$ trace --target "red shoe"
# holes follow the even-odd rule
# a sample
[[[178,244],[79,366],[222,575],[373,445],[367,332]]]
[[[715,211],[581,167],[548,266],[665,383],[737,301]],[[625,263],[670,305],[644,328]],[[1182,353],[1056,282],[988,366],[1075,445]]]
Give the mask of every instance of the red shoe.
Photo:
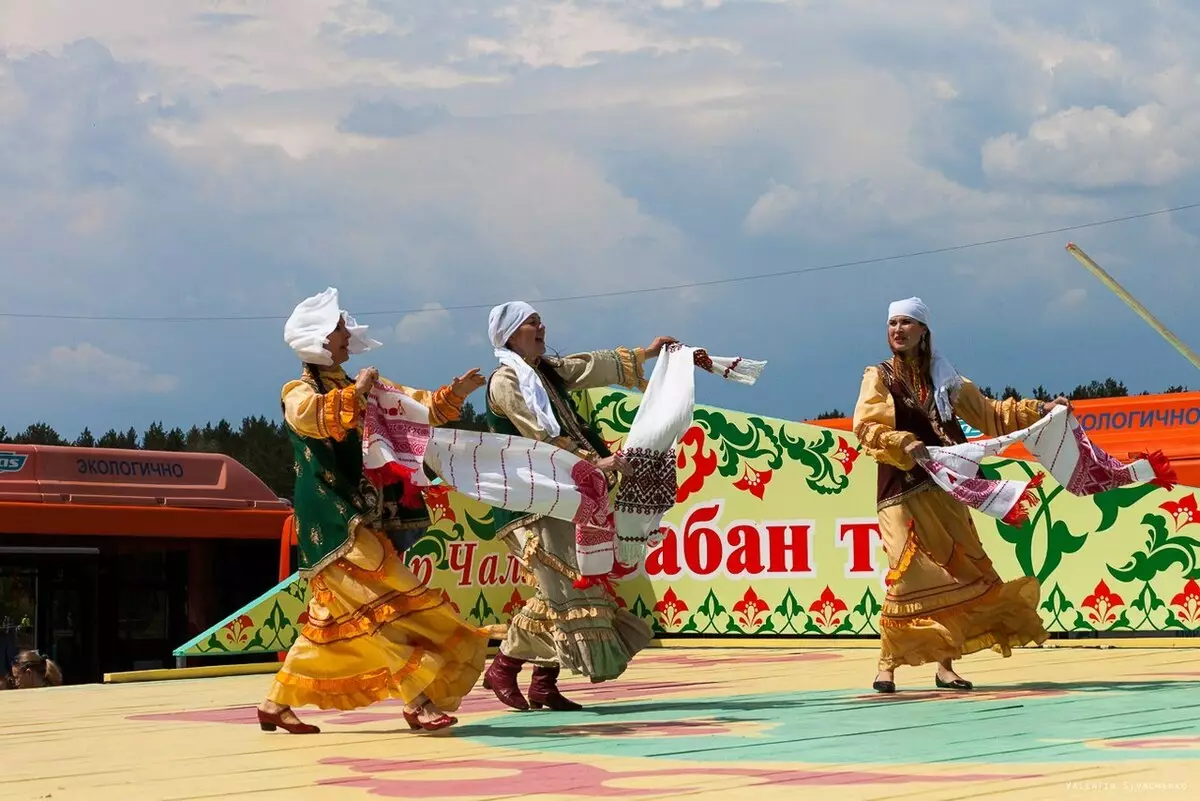
[[[577,711],[583,709],[582,705],[572,701],[563,696],[557,686],[557,681],[560,671],[559,667],[545,667],[539,666],[534,669],[532,682],[529,689],[528,700],[534,710],[539,710],[545,707],[553,711]]]
[[[497,652],[484,676],[483,689],[491,690],[502,703],[511,708],[520,711],[526,711],[530,708],[528,703],[517,685],[517,676],[522,668],[523,662]]]
[[[402,713],[406,722],[412,730],[419,730],[434,731],[450,727],[458,723],[458,718],[442,713],[438,717],[428,721],[421,721],[419,717],[419,713],[412,713],[407,710],[403,710]]]
[[[292,723],[285,722],[279,713],[269,714],[258,708],[257,716],[261,731],[272,732],[280,727],[291,734],[312,734],[319,733],[320,729],[316,726],[300,722]]]

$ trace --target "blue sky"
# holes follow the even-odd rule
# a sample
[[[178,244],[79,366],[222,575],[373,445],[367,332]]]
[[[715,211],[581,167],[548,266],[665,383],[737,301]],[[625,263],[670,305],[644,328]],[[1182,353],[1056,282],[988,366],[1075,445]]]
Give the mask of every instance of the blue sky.
[[[447,306],[605,292],[785,270],[989,239],[1199,201],[1200,117],[1200,7],[1190,3],[834,2],[391,0],[116,0],[101,5],[42,0],[0,6],[0,312],[118,316],[286,316],[298,300],[331,284],[386,346],[369,360],[394,380],[427,387],[494,360],[485,341],[486,310],[446,311]],[[1064,252],[1073,238],[1194,347],[1200,347],[1199,210],[1005,245],[786,278],[542,306],[552,345],[564,352],[648,341],[665,332],[718,353],[768,359],[772,366],[753,390],[700,379],[697,400],[793,419],[853,405],[863,367],[885,356],[884,321],[889,300],[918,293],[931,305],[937,339],[962,371],[982,384],[1063,388],[1112,374],[1136,389],[1200,384],[1194,370]],[[11,346],[0,420],[11,431],[43,419],[64,433],[278,414],[278,386],[297,372],[279,320],[166,323],[0,318],[0,335]],[[417,315],[360,313],[428,308]]]

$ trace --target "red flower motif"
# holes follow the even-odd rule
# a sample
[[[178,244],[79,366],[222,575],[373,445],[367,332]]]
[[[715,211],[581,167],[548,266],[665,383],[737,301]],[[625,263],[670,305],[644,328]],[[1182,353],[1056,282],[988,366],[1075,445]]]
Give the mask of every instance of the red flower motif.
[[[733,484],[734,488],[743,491],[748,492],[761,500],[764,498],[766,486],[770,481],[773,473],[770,469],[760,473],[747,465],[743,477]]]
[[[761,618],[769,609],[767,603],[757,596],[753,588],[749,587],[741,600],[733,605],[733,610],[738,616],[738,622],[744,631],[751,632],[757,631],[765,621]]]
[[[695,468],[688,477],[678,483],[677,494],[677,502],[681,503],[702,488],[707,478],[715,472],[717,464],[717,456],[715,452],[705,451],[704,446],[706,435],[701,427],[693,425],[681,436],[677,457],[677,469],[684,470],[689,460]],[[694,449],[689,459],[685,453],[688,447]]]
[[[623,609],[627,608],[627,603],[621,596],[617,595],[613,597],[618,607],[619,608]]]
[[[841,613],[848,611],[847,605],[832,592],[831,588],[827,585],[820,597],[809,606],[808,610],[820,628],[824,629],[838,626],[841,622]]]
[[[223,628],[229,632],[230,638],[234,643],[243,644],[248,641],[248,630],[252,628],[254,624],[251,617],[244,614],[226,624]]]
[[[510,598],[505,604],[502,609],[502,613],[508,615],[510,620],[525,605],[525,600],[520,594],[518,590],[514,589]]]
[[[1081,606],[1090,610],[1087,615],[1094,624],[1107,624],[1117,621],[1115,610],[1124,605],[1123,599],[1117,594],[1112,592],[1102,579],[1094,589],[1092,594],[1084,599]]]
[[[453,610],[457,614],[461,615],[461,611],[459,607],[451,598],[447,591],[443,589],[442,594],[443,599]]]
[[[456,517],[450,503],[448,486],[438,485],[424,490],[424,498],[426,505],[431,513],[431,517],[435,522],[442,519],[457,523]]]
[[[1180,609],[1179,619],[1192,624],[1200,623],[1200,584],[1195,580],[1189,580],[1184,586],[1182,591],[1173,597],[1171,605]]]
[[[672,628],[680,626],[682,622],[682,613],[688,611],[688,606],[677,596],[672,588],[669,587],[663,597],[655,605],[653,610],[658,616],[660,624],[665,628]]]
[[[851,448],[846,439],[838,437],[838,449],[833,455],[834,459],[842,464],[844,472],[848,475],[852,472],[854,464],[860,454],[858,450]]]
[[[1184,526],[1200,522],[1200,511],[1197,507],[1197,502],[1195,494],[1190,494],[1177,502],[1170,501],[1160,504],[1160,508],[1172,516],[1177,531]]]

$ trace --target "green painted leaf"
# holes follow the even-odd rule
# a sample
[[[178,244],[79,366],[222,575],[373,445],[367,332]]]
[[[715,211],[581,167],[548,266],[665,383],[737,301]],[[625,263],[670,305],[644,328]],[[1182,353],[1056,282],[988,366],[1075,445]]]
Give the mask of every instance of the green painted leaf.
[[[463,511],[472,535],[477,539],[485,541],[492,541],[495,537],[495,527],[493,521],[492,509],[489,507],[487,513],[481,518],[477,520],[467,512]]]
[[[743,462],[750,462],[765,457],[765,466],[774,471],[783,465],[783,453],[773,428],[759,417],[749,417],[745,431],[719,411],[703,409],[696,409],[694,419],[706,432],[711,439],[720,444],[721,460],[718,464],[718,473],[727,478],[737,476],[741,471]]]
[[[1055,624],[1062,630],[1068,630],[1068,624],[1064,623],[1061,617],[1064,613],[1074,609],[1073,605],[1056,582],[1046,597],[1040,608],[1051,614],[1053,618],[1047,628],[1052,628]]]
[[[1088,534],[1076,535],[1071,532],[1068,524],[1063,520],[1058,520],[1049,529],[1045,561],[1037,576],[1039,582],[1043,582],[1051,575],[1061,562],[1063,555],[1077,553],[1087,541]]]
[[[1158,489],[1157,485],[1149,484],[1137,484],[1108,491],[1092,496],[1093,501],[1101,512],[1101,521],[1096,529],[1097,533],[1106,531],[1114,525],[1118,518],[1121,511],[1134,505],[1143,498]]]
[[[501,622],[495,612],[488,603],[484,592],[480,591],[473,607],[468,613],[468,618],[476,621],[478,625],[482,626],[486,625],[490,622],[500,623]]]
[[[805,481],[813,491],[823,495],[837,494],[843,491],[849,484],[849,477],[845,474],[844,469],[831,455],[837,451],[838,443],[832,432],[827,429],[821,431],[815,442],[809,442],[799,436],[792,438],[783,426],[779,434],[779,440],[788,457],[803,464],[810,472]]]
[[[1142,525],[1149,527],[1145,548],[1133,553],[1129,561],[1119,568],[1108,566],[1109,573],[1118,580],[1128,582],[1136,581],[1149,582],[1173,565],[1179,565],[1186,579],[1200,578],[1200,541],[1189,536],[1169,534],[1166,520],[1162,515],[1149,513],[1142,518]]]

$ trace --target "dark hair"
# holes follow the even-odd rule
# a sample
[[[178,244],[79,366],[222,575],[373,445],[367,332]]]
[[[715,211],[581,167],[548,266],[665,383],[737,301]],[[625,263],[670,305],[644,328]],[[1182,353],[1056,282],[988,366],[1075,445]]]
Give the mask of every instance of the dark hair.
[[[924,330],[922,337],[918,344],[916,360],[918,370],[925,381],[932,385],[932,334],[929,328],[922,323]]]
[[[25,671],[31,671],[46,685],[57,686],[63,684],[63,677],[58,665],[35,650],[27,650],[19,653],[12,666],[17,669],[18,674]]]

